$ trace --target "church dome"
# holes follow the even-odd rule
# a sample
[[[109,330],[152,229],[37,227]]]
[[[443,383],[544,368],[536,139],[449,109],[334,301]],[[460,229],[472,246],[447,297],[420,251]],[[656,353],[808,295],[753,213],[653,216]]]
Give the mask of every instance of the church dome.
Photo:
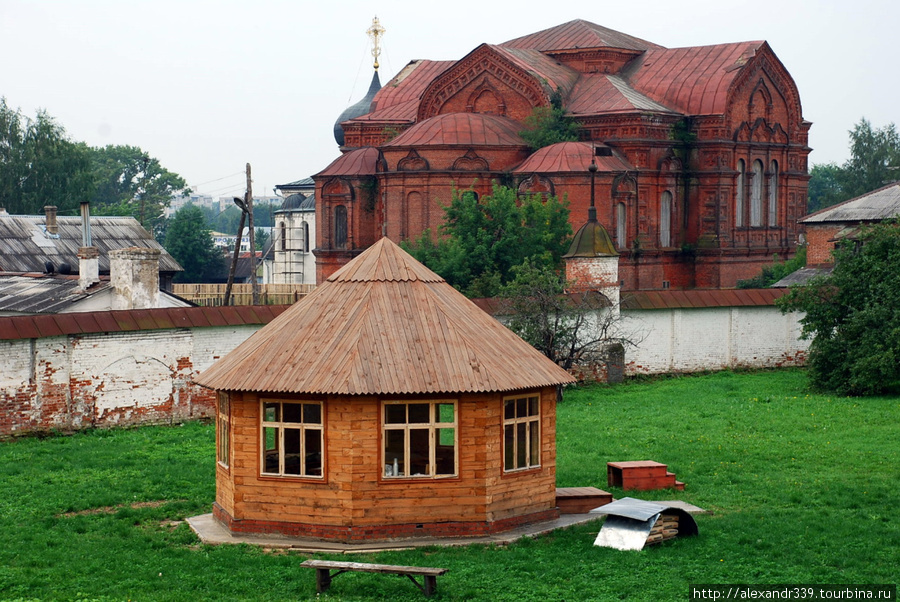
[[[376,94],[381,88],[379,76],[377,70],[373,74],[372,80],[366,96],[343,111],[334,124],[334,138],[339,146],[343,146],[345,141],[343,128],[341,127],[341,123],[361,116],[370,112],[372,102]]]
[[[430,146],[528,146],[518,133],[524,128],[519,122],[498,115],[474,113],[448,113],[429,118],[412,126],[384,145],[385,147]]]

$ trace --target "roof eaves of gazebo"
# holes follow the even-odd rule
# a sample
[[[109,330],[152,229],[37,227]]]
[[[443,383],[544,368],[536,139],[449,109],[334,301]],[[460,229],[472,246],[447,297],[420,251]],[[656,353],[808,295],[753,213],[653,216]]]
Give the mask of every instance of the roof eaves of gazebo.
[[[436,274],[419,263],[385,237],[335,273],[312,294],[304,298],[204,372],[195,380],[199,384],[216,390],[321,395],[404,395],[502,392],[572,383],[574,378],[460,294]]]

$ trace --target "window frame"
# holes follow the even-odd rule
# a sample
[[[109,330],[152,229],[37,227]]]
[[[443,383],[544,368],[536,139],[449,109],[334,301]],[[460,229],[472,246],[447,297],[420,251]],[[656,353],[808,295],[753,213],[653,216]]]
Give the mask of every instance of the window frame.
[[[778,164],[776,160],[771,160],[767,186],[768,188],[768,199],[767,226],[774,227],[778,225],[778,182],[779,178],[778,171]]]
[[[671,232],[673,196],[672,191],[666,190],[661,193],[660,206],[659,243],[661,248],[670,248],[672,239]]]
[[[231,399],[227,392],[217,391],[216,422],[216,456],[217,464],[226,469],[230,469],[231,445]]]
[[[326,475],[325,448],[325,411],[324,402],[317,400],[283,399],[273,398],[260,398],[259,403],[260,414],[259,419],[259,476],[269,478],[312,479],[319,481],[324,480]],[[285,472],[285,429],[299,430],[299,450],[297,454],[301,460],[299,464],[300,473]],[[307,431],[318,431],[319,435],[318,443],[319,449],[319,474],[308,474],[305,459],[307,455]],[[267,451],[266,438],[267,429],[275,429],[278,449],[278,469],[275,473],[266,470]],[[297,422],[284,420],[284,404],[300,405],[301,421]],[[319,410],[319,422],[306,422],[303,416],[306,410],[302,407],[307,405],[318,406]],[[278,420],[266,420],[266,404],[279,404]]]
[[[440,399],[438,400],[381,400],[380,407],[380,478],[385,481],[416,480],[438,480],[459,478],[459,400]],[[412,460],[410,430],[428,430],[428,450],[427,473],[408,474]],[[439,429],[453,429],[453,474],[437,474],[437,440]],[[409,408],[406,409],[406,422],[388,422],[387,412],[390,406],[407,405],[429,405],[429,422],[409,422]],[[403,450],[404,464],[402,474],[387,474],[395,469],[400,473],[400,466],[396,458],[390,461],[388,449],[390,431],[403,433]],[[453,405],[453,422],[440,421],[437,408],[441,405]]]
[[[508,475],[542,468],[541,457],[542,438],[543,430],[541,395],[537,392],[504,397],[501,410],[503,441],[502,451],[503,455],[503,473]],[[518,428],[519,424],[525,424],[525,465],[510,468],[507,463],[509,442],[508,436],[508,427],[513,427],[512,457],[517,465],[519,450],[519,435]],[[536,413],[522,416],[515,415],[511,418],[507,418],[507,406],[511,401],[518,409],[518,400],[525,400],[527,405],[529,399],[535,399]],[[537,436],[537,441],[535,442],[530,424],[536,424]],[[535,449],[538,457],[535,462],[531,455]]]

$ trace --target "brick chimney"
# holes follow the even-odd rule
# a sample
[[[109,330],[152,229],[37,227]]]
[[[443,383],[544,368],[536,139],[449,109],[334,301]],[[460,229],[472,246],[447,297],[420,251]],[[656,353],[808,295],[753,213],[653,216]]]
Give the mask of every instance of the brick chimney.
[[[57,206],[45,206],[44,209],[46,217],[45,223],[46,225],[46,230],[48,234],[54,235],[58,234],[57,210]]]
[[[114,250],[109,253],[110,261],[110,280],[114,289],[114,293],[111,310],[129,309],[145,309],[159,307],[159,259],[161,252],[156,249],[131,247],[124,249]]]

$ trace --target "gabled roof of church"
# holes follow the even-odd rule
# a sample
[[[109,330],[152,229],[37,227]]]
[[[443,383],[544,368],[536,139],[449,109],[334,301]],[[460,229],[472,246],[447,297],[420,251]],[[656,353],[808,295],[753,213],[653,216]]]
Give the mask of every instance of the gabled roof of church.
[[[347,152],[339,157],[323,170],[316,175],[317,177],[328,176],[347,176],[370,175],[375,174],[377,161],[379,152],[375,147],[364,147]]]
[[[642,51],[652,48],[664,48],[656,44],[581,19],[577,19],[563,24],[505,42],[501,45],[513,48],[525,48],[545,51],[598,48],[616,48]]]
[[[393,139],[383,145],[384,147],[457,145],[478,146],[528,146],[518,133],[523,129],[522,124],[514,120],[496,115],[476,113],[447,113],[427,119],[412,126]]]
[[[599,172],[622,172],[636,169],[618,155],[600,156],[594,157],[594,150],[591,144],[583,142],[561,142],[539,149],[512,171],[516,174],[547,173],[567,173],[576,172],[586,174],[593,158]]]
[[[567,111],[574,116],[616,113],[632,113],[636,110],[645,112],[672,113],[676,112],[632,88],[621,76],[602,74],[583,74],[575,86],[566,104]]]
[[[372,104],[370,113],[356,117],[353,121],[415,121],[419,100],[429,84],[457,61],[444,61],[416,60],[409,63],[376,94]]]
[[[571,376],[482,310],[388,239],[384,237],[317,288],[200,375],[195,382],[215,390],[347,395],[386,395],[503,392],[575,382]]]

